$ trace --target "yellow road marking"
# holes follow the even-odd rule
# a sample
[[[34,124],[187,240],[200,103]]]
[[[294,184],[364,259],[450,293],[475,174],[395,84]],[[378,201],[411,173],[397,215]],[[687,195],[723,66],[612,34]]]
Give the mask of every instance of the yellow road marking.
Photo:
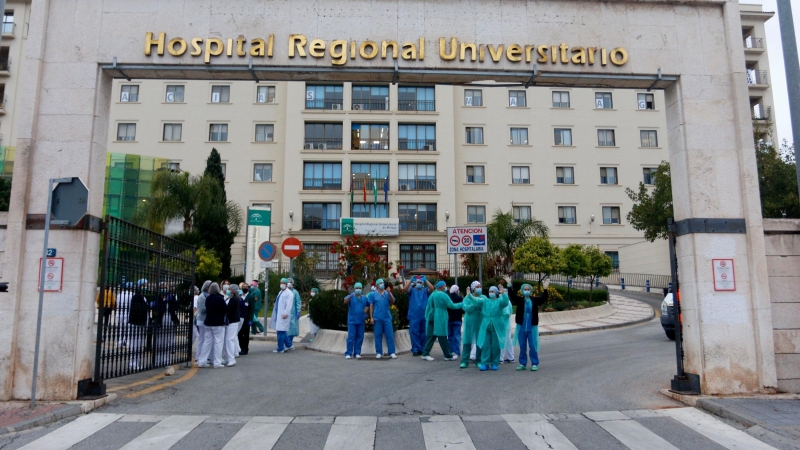
[[[107,390],[107,392],[114,392],[130,388],[144,384],[153,382],[166,376],[165,372],[161,372],[160,374],[144,380],[132,383],[127,385],[115,387]],[[175,370],[179,369],[177,365],[172,366]]]
[[[193,365],[191,369],[185,375],[178,379],[165,383],[150,387],[137,392],[126,395],[124,398],[134,398],[154,392],[177,384],[187,381],[193,377],[199,370],[197,366]]]

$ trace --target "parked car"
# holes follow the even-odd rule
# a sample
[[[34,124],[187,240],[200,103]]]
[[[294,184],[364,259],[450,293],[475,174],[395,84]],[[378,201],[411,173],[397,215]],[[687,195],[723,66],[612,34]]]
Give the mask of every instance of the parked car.
[[[673,304],[673,293],[667,293],[660,307],[661,316],[660,318],[662,327],[667,337],[671,340],[675,340],[675,323],[676,323]]]

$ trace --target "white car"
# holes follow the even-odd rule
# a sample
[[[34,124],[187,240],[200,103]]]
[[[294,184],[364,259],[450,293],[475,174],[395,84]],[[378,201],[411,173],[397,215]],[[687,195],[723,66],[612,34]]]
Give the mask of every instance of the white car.
[[[674,316],[673,299],[673,293],[668,293],[665,297],[661,304],[660,310],[661,312],[661,323],[667,337],[671,340],[675,340],[675,325],[676,321]]]

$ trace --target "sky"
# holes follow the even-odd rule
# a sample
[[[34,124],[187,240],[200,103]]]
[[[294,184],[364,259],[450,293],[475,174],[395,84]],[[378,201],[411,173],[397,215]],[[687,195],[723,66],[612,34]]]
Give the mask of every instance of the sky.
[[[740,4],[763,4],[763,11],[775,11],[776,15],[765,23],[766,33],[766,43],[770,62],[769,73],[774,101],[774,120],[777,128],[778,142],[785,140],[793,143],[785,72],[783,58],[783,54],[776,0],[740,0]],[[791,0],[793,18],[796,37],[800,37],[800,0]]]

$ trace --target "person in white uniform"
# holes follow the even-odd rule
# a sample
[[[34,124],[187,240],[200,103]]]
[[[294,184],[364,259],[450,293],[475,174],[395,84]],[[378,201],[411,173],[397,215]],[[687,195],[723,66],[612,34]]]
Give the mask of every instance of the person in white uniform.
[[[197,367],[209,367],[208,362],[209,356],[213,353],[212,359],[214,368],[224,367],[221,361],[221,356],[224,344],[225,330],[228,322],[227,313],[227,305],[224,297],[220,292],[220,286],[216,283],[212,283],[209,287],[205,303],[206,309],[206,315],[204,323],[206,328],[205,339],[207,341],[198,357],[199,362]]]
[[[240,295],[239,287],[233,284],[229,286],[230,296],[226,299],[227,307],[227,313],[228,323],[225,332],[225,345],[224,360],[227,367],[231,367],[235,365],[238,354],[238,334],[240,322],[241,322],[239,305]]]
[[[208,294],[208,289],[212,283],[211,280],[206,280],[202,286],[200,295],[197,297],[196,306],[196,326],[198,333],[198,342],[196,350],[196,363],[199,364],[201,363],[206,364],[208,360],[200,360],[199,358],[203,350],[204,345],[212,345],[211,342],[206,340],[206,328],[204,324],[206,317],[206,308],[205,304]]]
[[[292,290],[288,288],[288,281],[285,277],[280,280],[280,292],[277,297],[269,327],[277,331],[277,342],[278,348],[272,352],[277,353],[284,353],[286,349],[285,346],[287,338],[287,333],[290,326],[290,315],[294,313],[294,294]]]

